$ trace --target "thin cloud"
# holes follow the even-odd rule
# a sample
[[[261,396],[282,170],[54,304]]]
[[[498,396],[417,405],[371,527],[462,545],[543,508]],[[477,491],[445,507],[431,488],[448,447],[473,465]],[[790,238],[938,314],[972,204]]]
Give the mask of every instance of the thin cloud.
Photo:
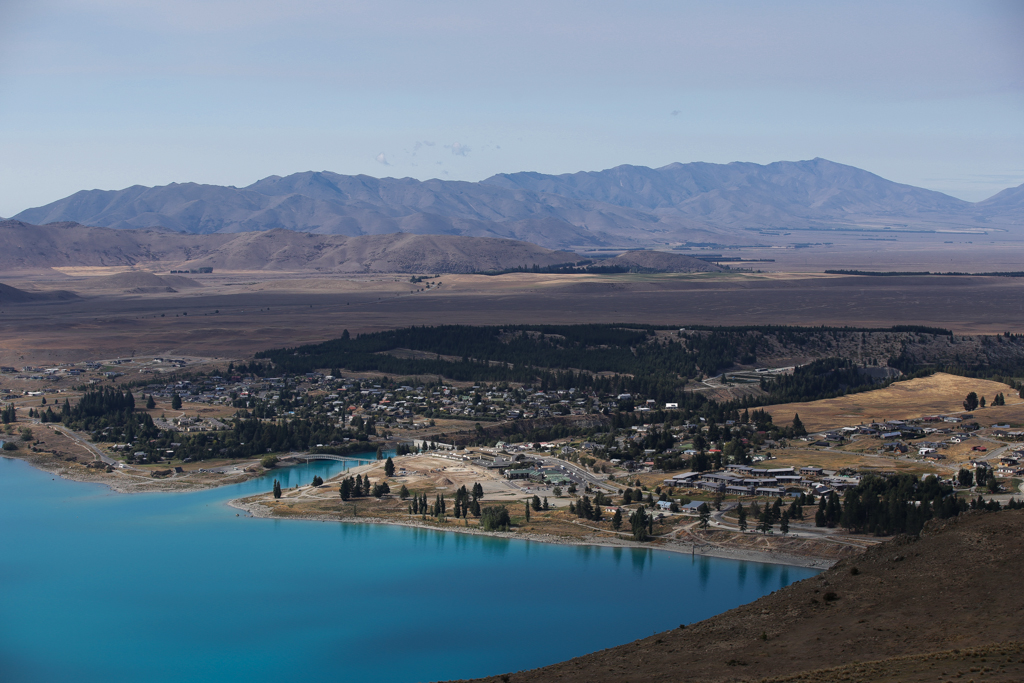
[[[458,142],[456,142],[451,145],[446,145],[445,147],[451,150],[452,154],[464,157],[468,155],[471,150],[469,147]]]
[[[374,159],[379,163],[386,166],[390,166],[391,165],[388,161],[384,152],[379,153]]]
[[[413,146],[411,156],[416,156],[417,152],[423,147],[433,147],[436,143],[432,141],[416,141]]]

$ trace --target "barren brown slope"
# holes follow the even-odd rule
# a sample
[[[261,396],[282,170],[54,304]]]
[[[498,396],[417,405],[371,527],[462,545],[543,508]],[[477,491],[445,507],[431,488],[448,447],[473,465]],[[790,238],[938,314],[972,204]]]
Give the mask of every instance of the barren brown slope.
[[[576,261],[579,257],[570,252],[552,251],[527,242],[505,239],[479,238],[448,235],[415,235],[402,233],[352,237],[316,235],[279,230],[240,234],[222,249],[189,262],[190,267],[203,266],[232,270],[280,270],[348,273],[371,272],[426,273],[468,273],[537,264],[544,266]]]
[[[1019,568],[1024,557],[1024,511],[1005,511],[997,513],[969,513],[957,519],[930,523],[919,540],[902,536],[839,564],[816,577],[793,584],[756,601],[707,620],[655,636],[540,669],[482,680],[522,683],[530,681],[557,681],[568,683],[687,681],[715,682],[759,680],[849,664],[961,650],[947,655],[948,666],[931,668],[929,661],[912,666],[899,660],[877,664],[873,680],[902,680],[895,672],[901,666],[930,672],[931,680],[955,680],[957,671],[967,672],[973,658],[962,649],[1022,640],[1024,593],[1019,588]],[[1004,653],[999,671],[1003,678],[967,675],[959,680],[1024,680],[1024,664],[1019,656],[1009,663]],[[840,672],[799,680],[845,680]],[[609,623],[623,616],[616,612]],[[629,609],[632,619],[638,610]]]
[[[551,250],[520,240],[468,237],[453,235],[417,235],[401,233],[352,237],[295,232],[281,229],[233,234],[195,235],[166,231],[98,228],[70,223],[35,225],[9,220],[0,222],[0,241],[6,248],[0,252],[0,272],[23,272],[48,268],[112,266],[144,268],[156,270],[209,266],[219,270],[337,273],[468,273],[533,265],[548,266],[579,260],[574,253]],[[185,286],[181,283],[154,283],[142,287]]]

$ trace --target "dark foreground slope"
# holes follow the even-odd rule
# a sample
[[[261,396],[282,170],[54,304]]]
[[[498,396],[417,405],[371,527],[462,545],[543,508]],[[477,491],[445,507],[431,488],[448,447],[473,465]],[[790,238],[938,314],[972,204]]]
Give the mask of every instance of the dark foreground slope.
[[[520,683],[549,680],[567,683],[686,681],[709,682],[779,680],[808,681],[1024,681],[1024,632],[1024,591],[1020,590],[1020,568],[1024,555],[1024,510],[969,514],[929,525],[919,540],[902,536],[839,564],[819,576],[788,586],[755,602],[698,623],[545,668],[487,679]],[[620,618],[641,618],[644,611],[658,606],[623,603],[619,610],[610,602],[609,628]]]
[[[32,292],[23,290],[0,283],[0,304],[12,304],[68,301],[78,299],[77,295],[72,292],[62,290],[45,292]]]

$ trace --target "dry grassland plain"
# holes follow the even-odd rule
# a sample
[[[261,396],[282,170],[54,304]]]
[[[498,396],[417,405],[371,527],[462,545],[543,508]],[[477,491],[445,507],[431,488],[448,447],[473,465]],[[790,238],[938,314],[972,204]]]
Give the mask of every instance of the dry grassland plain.
[[[174,292],[134,292],[95,288],[79,268],[74,277],[51,271],[1,280],[7,284],[37,293],[62,289],[78,293],[78,300],[1,305],[0,309],[0,364],[18,365],[144,354],[186,354],[225,358],[245,357],[262,349],[335,339],[344,329],[357,333],[414,325],[464,324],[620,323],[737,325],[766,324],[888,327],[897,324],[931,325],[974,334],[1024,331],[1024,279],[993,277],[864,277],[809,274],[582,275],[511,274],[502,276],[444,275],[436,280],[442,286],[423,291],[405,275],[360,277],[304,276],[300,274],[224,273],[192,277],[203,286]]]

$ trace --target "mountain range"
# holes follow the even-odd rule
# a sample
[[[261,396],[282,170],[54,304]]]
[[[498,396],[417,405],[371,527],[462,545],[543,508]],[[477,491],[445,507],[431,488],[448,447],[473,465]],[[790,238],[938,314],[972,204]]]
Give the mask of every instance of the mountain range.
[[[676,163],[656,169],[625,165],[602,171],[552,175],[528,172],[501,174],[476,182],[346,176],[324,171],[267,177],[243,188],[185,183],[154,187],[134,186],[119,191],[85,190],[45,206],[24,210],[14,218],[29,223],[71,222],[118,229],[160,228],[191,234],[232,233],[279,229],[345,236],[394,234],[449,235],[515,239],[554,249],[654,246],[689,242],[750,243],[753,235],[766,244],[776,230],[897,229],[938,230],[988,229],[1024,234],[1024,186],[1007,189],[984,201],[971,203],[934,191],[893,182],[866,171],[820,158],[807,161],[769,163]]]

